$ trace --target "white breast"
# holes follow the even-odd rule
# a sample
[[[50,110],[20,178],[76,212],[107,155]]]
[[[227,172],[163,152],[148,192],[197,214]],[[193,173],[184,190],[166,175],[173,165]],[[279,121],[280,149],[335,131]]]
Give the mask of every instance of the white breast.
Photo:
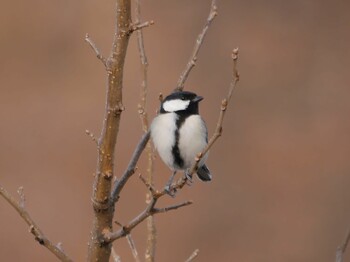
[[[151,132],[151,137],[153,141],[154,145],[163,161],[172,169],[174,169],[173,162],[172,149],[175,143],[176,120],[178,116],[174,113],[167,113],[165,114],[161,114],[154,118],[150,128]]]
[[[185,121],[181,127],[179,133],[180,140],[179,141],[179,147],[181,154],[182,158],[184,159],[185,169],[190,168],[194,162],[197,155],[199,153],[206,147],[207,143],[205,134],[208,133],[204,122],[199,115],[190,115]],[[202,159],[199,164],[199,166],[203,165],[208,155],[207,153]]]

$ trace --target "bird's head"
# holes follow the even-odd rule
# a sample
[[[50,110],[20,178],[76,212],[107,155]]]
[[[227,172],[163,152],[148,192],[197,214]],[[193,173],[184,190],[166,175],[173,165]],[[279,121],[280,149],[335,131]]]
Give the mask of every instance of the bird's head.
[[[181,92],[176,92],[172,93],[166,97],[165,98],[162,103],[160,113],[168,113],[173,112],[177,113],[198,114],[198,103],[204,98],[200,96],[198,96],[194,93],[187,91],[179,91]]]

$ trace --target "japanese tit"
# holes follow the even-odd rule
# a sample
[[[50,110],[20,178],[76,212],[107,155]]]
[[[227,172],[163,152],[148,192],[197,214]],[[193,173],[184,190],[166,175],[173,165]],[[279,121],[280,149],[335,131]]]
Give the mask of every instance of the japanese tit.
[[[194,93],[185,91],[175,92],[169,95],[162,101],[160,109],[159,115],[154,118],[150,128],[152,141],[161,158],[166,165],[174,172],[171,181],[177,171],[184,171],[187,177],[188,169],[192,166],[198,153],[200,153],[206,146],[208,142],[208,135],[206,126],[204,121],[200,115],[198,106],[203,97],[198,96]],[[198,166],[197,175],[200,180],[205,181],[211,181],[212,177],[209,170],[205,164],[208,154],[207,152],[200,161]]]

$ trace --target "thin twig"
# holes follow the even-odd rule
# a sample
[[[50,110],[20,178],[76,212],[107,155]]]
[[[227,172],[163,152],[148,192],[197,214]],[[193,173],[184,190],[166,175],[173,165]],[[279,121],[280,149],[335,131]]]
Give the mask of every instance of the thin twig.
[[[139,257],[138,252],[136,248],[135,242],[133,240],[130,233],[126,237],[131,250],[134,258],[136,262],[140,262],[141,261]]]
[[[189,262],[194,261],[194,259],[198,256],[199,252],[199,249],[198,249],[194,250],[194,251],[191,255],[185,262]]]
[[[139,176],[140,180],[144,183],[149,191],[150,191],[151,195],[153,195],[157,192],[156,191],[153,185],[151,184],[147,181],[145,180],[147,179],[143,178],[144,177],[140,174]]]
[[[223,122],[226,110],[231,99],[234,90],[235,90],[237,83],[239,80],[239,74],[237,69],[238,53],[238,48],[235,48],[232,53],[233,66],[232,77],[227,97],[222,100],[221,105],[220,112],[215,131],[213,135],[209,141],[208,144],[204,150],[196,157],[196,161],[195,162],[192,166],[190,170],[190,175],[191,175],[196,172],[197,168],[198,168],[198,164],[202,158],[209,150],[220,136],[221,136],[223,128]]]
[[[131,33],[135,31],[138,31],[146,27],[148,27],[152,25],[154,25],[154,21],[153,20],[144,22],[142,23],[139,22],[139,20],[135,22],[135,23],[131,25],[129,33]]]
[[[141,66],[142,73],[141,90],[140,102],[138,106],[138,110],[140,117],[142,125],[143,132],[146,133],[149,128],[149,123],[148,116],[146,108],[147,103],[148,81],[148,61],[144,45],[143,30],[139,30],[136,32],[137,36],[138,50],[139,50]],[[145,262],[154,262],[155,258],[156,246],[156,228],[154,218],[152,215],[147,218],[147,241],[145,255]],[[146,145],[147,163],[147,182],[152,188],[153,182],[153,168],[154,158],[152,145],[150,141]],[[141,19],[141,7],[140,0],[135,0],[135,17],[136,23],[140,23]],[[150,201],[153,193],[149,192],[146,195],[146,203],[150,203]]]
[[[197,58],[200,48],[201,47],[208,30],[212,22],[217,15],[217,5],[216,0],[212,0],[211,4],[211,8],[206,23],[201,32],[197,37],[195,45],[188,63],[187,64],[178,81],[177,86],[174,91],[182,91],[184,88],[185,81],[186,81],[192,68],[196,65]]]
[[[119,221],[115,220],[114,223],[121,227],[123,227],[123,226]]]
[[[93,41],[87,33],[84,40],[88,43],[95,53],[97,58],[102,62],[105,67],[107,66],[107,61],[106,59],[101,53],[94,42]]]
[[[111,196],[110,198],[112,203],[115,203],[118,199],[120,193],[123,188],[128,180],[135,172],[136,165],[142,153],[145,148],[147,143],[149,140],[150,136],[150,132],[148,130],[148,132],[144,134],[136,148],[132,156],[127,168],[121,178],[121,179],[114,182],[113,188],[111,192]]]
[[[343,242],[340,246],[338,246],[336,253],[336,262],[343,262],[343,257],[347,247],[350,240],[350,230],[349,228],[346,234],[346,236]]]
[[[23,188],[19,188],[20,201],[16,201],[1,185],[0,188],[0,195],[14,208],[27,224],[29,227],[29,232],[33,234],[36,240],[39,244],[44,246],[52,253],[58,258],[62,261],[69,262],[73,261],[63,250],[59,245],[55,245],[48,239],[46,237],[41,230],[34,221],[24,207],[24,200],[25,198],[23,192]]]
[[[146,219],[147,217],[161,213],[169,211],[192,204],[192,202],[191,201],[187,201],[183,203],[169,207],[170,208],[166,208],[154,209],[149,207],[153,205],[158,201],[156,200],[152,200],[151,202],[144,211],[131,221],[123,228],[115,232],[107,234],[104,235],[104,243],[110,243],[129,234],[129,232]]]
[[[193,204],[193,201],[186,201],[179,204],[176,204],[169,206],[161,208],[155,208],[153,209],[155,214],[160,213],[164,213],[172,210],[176,210],[177,209],[188,205]]]
[[[140,98],[140,102],[138,106],[138,111],[141,119],[142,127],[142,128],[145,134],[148,130],[148,118],[146,110],[147,99],[148,83],[148,61],[144,47],[143,32],[141,29],[136,32],[137,36],[138,50],[139,50],[141,66],[142,70],[141,93]],[[140,0],[136,0],[135,17],[136,23],[139,23],[141,19],[141,13]]]
[[[105,231],[103,234],[103,243],[106,244],[112,243],[114,241],[120,238],[127,236],[133,229],[147,218],[154,215],[174,210],[183,207],[187,206],[193,203],[192,201],[186,201],[182,203],[173,205],[167,207],[161,208],[155,208],[155,206],[160,197],[164,196],[167,193],[163,191],[159,192],[157,190],[153,196],[152,194],[152,198],[150,202],[143,211],[126,225],[121,227],[122,228],[117,231],[113,232]]]
[[[147,218],[147,231],[148,229],[147,237],[147,241],[145,255],[145,261],[147,262],[151,262],[155,261],[156,246],[157,240],[157,230],[156,228],[154,216],[152,215]],[[150,194],[146,195],[147,199],[146,201],[150,201],[149,198],[150,198]]]

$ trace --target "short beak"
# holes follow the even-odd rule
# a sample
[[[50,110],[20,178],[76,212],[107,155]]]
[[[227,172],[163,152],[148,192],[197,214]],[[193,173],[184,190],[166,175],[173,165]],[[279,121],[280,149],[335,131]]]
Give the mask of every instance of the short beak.
[[[199,102],[204,99],[202,98],[204,97],[198,96],[197,96],[191,101],[194,102]]]

